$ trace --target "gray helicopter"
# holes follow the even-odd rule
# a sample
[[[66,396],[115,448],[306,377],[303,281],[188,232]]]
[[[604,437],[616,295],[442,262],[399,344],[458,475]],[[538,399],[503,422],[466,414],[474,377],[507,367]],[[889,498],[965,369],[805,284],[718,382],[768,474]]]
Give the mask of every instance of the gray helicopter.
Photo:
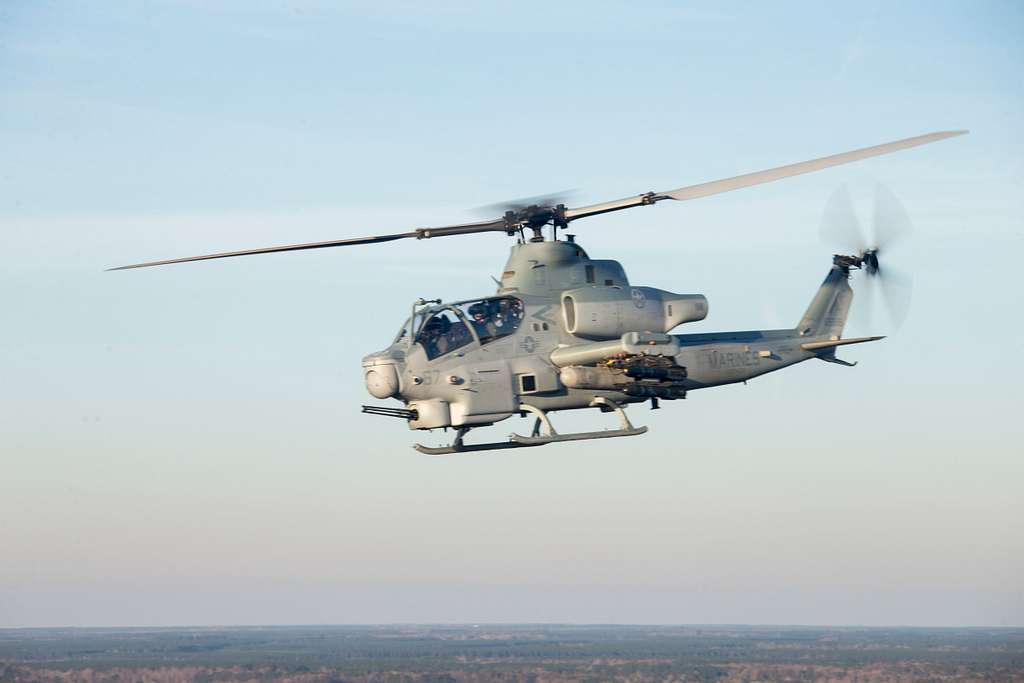
[[[565,229],[579,219],[669,200],[688,200],[799,175],[960,135],[968,131],[944,131],[707,183],[574,208],[547,200],[509,207],[501,218],[473,223],[418,229],[403,233],[235,251],[122,266],[119,270],[247,255],[493,232],[516,238],[495,295],[452,302],[417,299],[390,346],[362,359],[366,388],[375,399],[398,399],[404,407],[363,406],[364,413],[401,418],[414,430],[455,429],[454,441],[446,447],[413,446],[428,455],[540,446],[557,442],[636,436],[648,431],[631,423],[623,408],[629,404],[684,399],[689,391],[740,382],[811,359],[852,366],[835,355],[839,346],[875,341],[883,337],[841,338],[853,295],[848,280],[855,269],[872,276],[881,275],[879,244],[862,245],[856,254],[834,254],[829,272],[797,325],[789,329],[670,335],[678,325],[704,319],[708,313],[708,300],[701,294],[681,294],[632,284],[618,261],[591,258]],[[589,408],[617,414],[617,429],[559,434],[550,421],[551,412]],[[530,435],[510,434],[508,441],[468,444],[463,439],[471,429],[490,425],[516,415],[536,418]]]

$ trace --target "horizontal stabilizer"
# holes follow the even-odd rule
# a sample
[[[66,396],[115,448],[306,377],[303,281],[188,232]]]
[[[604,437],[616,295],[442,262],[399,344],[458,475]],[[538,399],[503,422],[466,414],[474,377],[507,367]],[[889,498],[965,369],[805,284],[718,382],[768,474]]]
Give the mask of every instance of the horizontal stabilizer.
[[[800,348],[810,351],[816,351],[846,345],[876,341],[885,338],[884,336],[874,336],[868,337],[841,339],[802,343]]]

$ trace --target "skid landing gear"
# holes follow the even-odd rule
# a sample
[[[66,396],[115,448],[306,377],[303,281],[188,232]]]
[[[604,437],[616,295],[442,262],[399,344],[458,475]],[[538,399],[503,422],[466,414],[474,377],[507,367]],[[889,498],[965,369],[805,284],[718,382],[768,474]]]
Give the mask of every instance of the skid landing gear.
[[[647,427],[633,427],[621,406],[612,400],[596,396],[591,403],[591,407],[598,407],[607,412],[616,412],[620,421],[620,429],[562,434],[557,433],[545,411],[525,404],[520,405],[520,410],[534,414],[536,418],[530,437],[512,433],[509,441],[480,444],[466,444],[462,441],[471,428],[467,427],[458,428],[455,440],[450,446],[430,447],[419,444],[413,445],[416,450],[426,455],[437,456],[466,452],[542,446],[550,443],[610,438],[640,435],[647,432]],[[543,425],[545,433],[540,433]]]

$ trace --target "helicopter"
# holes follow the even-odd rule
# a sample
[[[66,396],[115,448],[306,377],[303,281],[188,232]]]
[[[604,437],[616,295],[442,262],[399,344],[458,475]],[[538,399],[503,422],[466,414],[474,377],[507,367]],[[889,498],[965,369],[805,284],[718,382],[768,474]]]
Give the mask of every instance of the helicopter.
[[[835,356],[839,347],[881,340],[881,336],[842,338],[853,295],[849,282],[853,271],[881,277],[880,243],[864,244],[853,254],[834,254],[827,275],[794,328],[670,335],[677,326],[707,318],[709,301],[702,294],[681,294],[631,283],[619,261],[592,258],[566,229],[580,219],[670,200],[690,200],[820,170],[965,134],[965,130],[937,132],[720,180],[573,208],[546,198],[507,206],[500,218],[477,222],[415,229],[408,232],[226,252],[119,266],[110,271],[258,254],[372,244],[404,239],[424,239],[492,232],[516,238],[494,295],[450,302],[417,298],[389,346],[361,360],[367,392],[378,400],[397,399],[403,406],[363,405],[363,413],[404,419],[411,430],[454,429],[454,439],[448,446],[413,445],[417,451],[430,456],[539,446],[561,442],[639,436],[648,428],[634,425],[625,412],[626,405],[649,402],[654,410],[664,401],[684,400],[691,391],[741,382],[812,359],[845,366],[856,365]],[[594,408],[618,416],[617,428],[571,433],[558,433],[549,417],[552,412]],[[530,434],[511,433],[506,441],[466,443],[468,432],[515,416],[535,418]]]

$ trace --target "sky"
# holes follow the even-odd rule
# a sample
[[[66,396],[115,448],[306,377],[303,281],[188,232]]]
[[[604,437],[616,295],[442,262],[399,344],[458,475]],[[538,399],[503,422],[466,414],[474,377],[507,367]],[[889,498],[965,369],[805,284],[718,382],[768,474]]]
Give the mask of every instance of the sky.
[[[519,2],[503,7],[464,2],[353,3],[156,0],[145,3],[6,2],[0,5],[0,302],[0,627],[447,622],[717,623],[1024,627],[1024,441],[1020,254],[1024,252],[1024,8],[1016,2],[793,3]],[[633,283],[707,295],[711,314],[679,332],[794,326],[829,267],[833,247],[818,238],[827,199],[845,184],[866,226],[878,183],[900,198],[913,222],[914,236],[886,254],[886,264],[914,278],[913,306],[899,329],[868,301],[860,280],[846,335],[891,334],[885,341],[839,352],[857,368],[811,362],[740,385],[699,391],[660,410],[630,409],[634,423],[651,427],[642,437],[443,458],[424,458],[409,446],[450,437],[410,432],[398,421],[363,414],[362,356],[388,345],[416,297],[460,299],[491,294],[510,245],[500,234],[251,257],[136,271],[104,272],[114,265],[227,250],[375,234],[482,218],[474,207],[571,189],[570,206],[688,185],[939,130],[970,129],[970,135],[757,188],[593,218],[574,230],[592,257],[620,259]],[[586,413],[555,416],[559,429],[596,429],[609,417]],[[490,428],[495,439],[529,426],[516,418]]]

